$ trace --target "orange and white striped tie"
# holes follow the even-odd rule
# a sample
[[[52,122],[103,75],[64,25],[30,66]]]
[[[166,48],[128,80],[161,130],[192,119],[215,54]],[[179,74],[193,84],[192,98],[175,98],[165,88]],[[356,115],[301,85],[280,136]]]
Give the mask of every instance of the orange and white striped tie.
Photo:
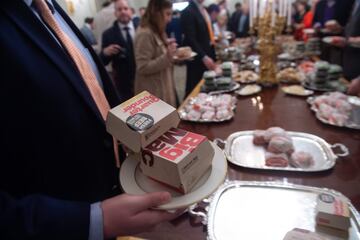
[[[212,22],[211,24],[211,19],[207,11],[204,7],[200,8],[202,9],[202,14],[205,19],[207,26],[209,34],[211,44],[214,45],[215,43],[215,36],[213,31]]]
[[[105,121],[108,113],[110,109],[110,106],[106,98],[105,94],[98,81],[96,75],[88,62],[76,45],[71,39],[61,28],[54,17],[50,9],[45,0],[34,0],[34,3],[39,13],[43,20],[48,26],[56,35],[58,39],[63,45],[72,59],[80,73],[87,87],[90,92],[93,99],[96,104],[98,109],[100,112],[102,117]],[[117,142],[114,138],[114,151],[116,159],[117,166],[119,166],[119,155]]]

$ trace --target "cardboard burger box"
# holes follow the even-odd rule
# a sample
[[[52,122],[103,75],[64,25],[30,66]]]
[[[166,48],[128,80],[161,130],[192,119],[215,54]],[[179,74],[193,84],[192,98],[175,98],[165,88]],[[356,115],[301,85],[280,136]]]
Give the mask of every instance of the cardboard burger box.
[[[319,194],[317,201],[317,205],[316,210],[317,208],[316,220],[317,224],[323,226],[347,231],[350,226],[350,214],[347,202],[345,198],[327,194]]]
[[[207,138],[204,136],[176,128],[171,128],[171,129],[143,149],[141,153],[135,153],[135,158],[141,161],[140,168],[143,174],[154,180],[164,184],[182,193],[188,193],[196,184],[211,166],[214,155],[214,150]]]
[[[116,107],[110,110],[106,122],[107,131],[118,140],[134,152],[139,152],[145,147],[151,143],[171,128],[175,127],[179,124],[180,120],[177,110],[173,107],[146,91],[144,91]]]

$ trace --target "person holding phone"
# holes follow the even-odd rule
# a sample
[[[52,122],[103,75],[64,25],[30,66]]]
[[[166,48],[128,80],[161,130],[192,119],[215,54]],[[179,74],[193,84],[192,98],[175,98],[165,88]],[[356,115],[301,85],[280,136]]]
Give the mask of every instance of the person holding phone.
[[[132,19],[132,13],[128,3],[126,0],[118,0],[114,2],[115,11],[115,15],[117,19],[112,26],[103,33],[102,40],[102,50],[100,56],[105,65],[112,63],[112,75],[114,84],[119,94],[128,99],[134,96],[134,82],[136,66],[135,64],[133,43],[137,26],[137,25]]]

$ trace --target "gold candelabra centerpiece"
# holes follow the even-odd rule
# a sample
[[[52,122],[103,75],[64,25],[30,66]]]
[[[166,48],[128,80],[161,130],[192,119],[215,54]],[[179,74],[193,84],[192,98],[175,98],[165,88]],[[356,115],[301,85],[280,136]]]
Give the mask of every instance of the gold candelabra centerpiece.
[[[276,37],[282,33],[286,25],[286,20],[289,26],[290,18],[286,18],[286,14],[291,17],[291,1],[285,0],[277,0],[277,6],[275,0],[259,0],[252,0],[250,3],[250,34],[254,35],[257,33],[258,37],[257,48],[260,54],[260,84],[267,86],[275,86],[278,82],[276,77],[277,67],[277,56],[280,50],[276,43]]]

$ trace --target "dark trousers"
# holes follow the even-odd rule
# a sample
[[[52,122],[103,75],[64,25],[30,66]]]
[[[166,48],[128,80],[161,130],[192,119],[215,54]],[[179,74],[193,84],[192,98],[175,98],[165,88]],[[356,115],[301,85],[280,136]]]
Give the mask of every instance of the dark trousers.
[[[203,75],[203,74],[206,70],[206,68],[201,59],[194,59],[196,60],[187,63],[187,77],[185,94],[185,98],[187,97],[200,81],[202,79]]]
[[[360,76],[360,49],[358,48],[346,47],[344,48],[343,57],[343,61],[344,73],[346,79],[351,80],[355,78]]]

